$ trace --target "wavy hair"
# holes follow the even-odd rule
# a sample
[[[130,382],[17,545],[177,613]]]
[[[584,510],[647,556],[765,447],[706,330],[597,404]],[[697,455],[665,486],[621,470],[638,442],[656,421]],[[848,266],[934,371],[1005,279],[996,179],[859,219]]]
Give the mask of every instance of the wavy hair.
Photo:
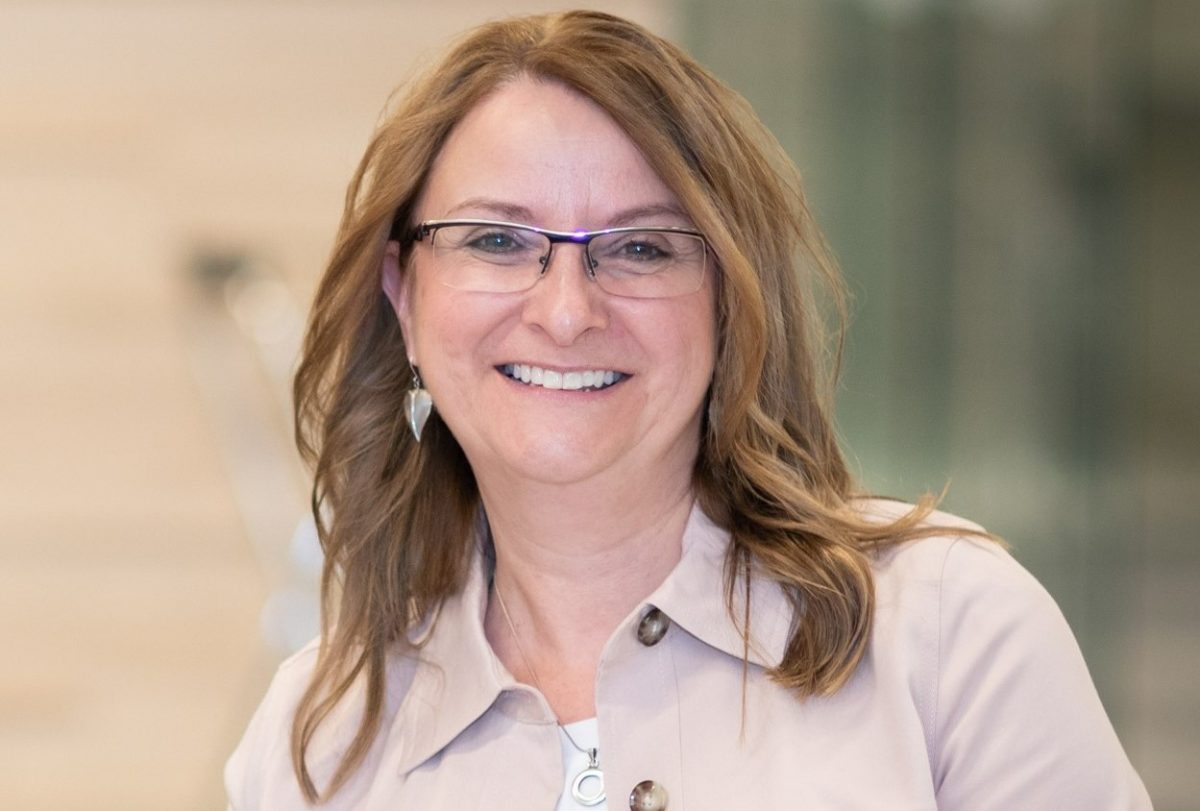
[[[794,606],[796,619],[784,659],[770,675],[800,697],[832,693],[846,682],[867,649],[874,605],[871,552],[930,532],[921,525],[932,498],[890,524],[864,518],[853,504],[856,494],[830,420],[830,399],[839,356],[846,299],[835,264],[810,216],[794,166],[742,98],[672,44],[627,21],[597,12],[570,12],[502,20],[473,30],[403,94],[381,121],[350,184],[334,249],[317,291],[294,388],[297,444],[314,471],[313,510],[324,551],[322,634],[317,666],[295,714],[291,744],[294,769],[305,796],[315,802],[336,792],[362,764],[379,732],[383,711],[387,655],[412,644],[410,636],[464,580],[480,505],[477,485],[462,450],[434,411],[419,445],[406,430],[401,405],[412,374],[396,317],[381,290],[381,265],[389,235],[405,231],[433,160],[456,122],[498,86],[522,76],[564,84],[602,107],[636,144],[708,240],[718,261],[716,368],[694,476],[696,494],[705,513],[732,534],[726,569],[726,603],[747,599],[751,573],[780,583]],[[315,731],[361,679],[365,701],[360,725],[326,788],[317,790],[305,759]],[[820,312],[832,310],[835,329],[828,329]]]

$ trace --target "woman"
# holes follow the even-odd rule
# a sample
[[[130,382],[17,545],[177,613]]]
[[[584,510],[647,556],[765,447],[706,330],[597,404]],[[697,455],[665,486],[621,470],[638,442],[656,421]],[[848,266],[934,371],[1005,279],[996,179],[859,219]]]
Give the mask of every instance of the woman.
[[[857,498],[830,426],[821,369],[826,344],[811,309],[814,279],[837,283],[787,161],[742,101],[672,45],[621,19],[584,12],[501,21],[475,30],[417,85],[380,127],[351,186],[336,249],[318,293],[296,387],[300,447],[315,464],[315,505],[327,558],[322,641],[283,665],[226,772],[232,808],[508,808],[1139,808],[1149,803],[1103,712],[1073,639],[1050,598],[981,529],[931,510]]]

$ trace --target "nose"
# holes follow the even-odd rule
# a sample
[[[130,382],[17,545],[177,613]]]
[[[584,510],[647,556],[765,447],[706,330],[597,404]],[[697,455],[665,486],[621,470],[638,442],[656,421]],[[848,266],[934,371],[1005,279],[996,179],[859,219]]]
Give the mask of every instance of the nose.
[[[603,292],[585,271],[585,259],[583,245],[559,244],[554,246],[543,275],[528,293],[522,316],[523,323],[541,330],[560,346],[570,345],[590,330],[607,327],[608,314]]]

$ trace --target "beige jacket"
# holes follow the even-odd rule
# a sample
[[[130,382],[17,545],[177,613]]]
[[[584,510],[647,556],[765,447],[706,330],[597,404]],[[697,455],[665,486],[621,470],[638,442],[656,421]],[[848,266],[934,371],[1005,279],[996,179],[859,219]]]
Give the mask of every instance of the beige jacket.
[[[778,809],[1149,809],[1147,793],[1124,753],[1097,696],[1074,638],[1050,596],[1005,551],[985,541],[954,536],[962,520],[936,513],[946,535],[910,543],[881,556],[875,567],[877,608],[869,652],[849,683],[834,696],[801,702],[766,678],[765,669],[782,657],[790,622],[789,605],[776,586],[755,582],[751,614],[754,643],[744,670],[742,637],[726,612],[722,569],[728,536],[695,509],[684,534],[682,560],[660,587],[618,627],[603,650],[595,696],[609,811],[627,808],[632,787],[650,779],[666,790],[670,811]],[[538,691],[515,682],[492,652],[482,630],[488,576],[478,555],[463,592],[446,603],[419,660],[397,657],[390,669],[387,713],[367,765],[323,808],[380,811],[447,809],[552,810],[564,783],[555,718]],[[306,809],[291,769],[288,737],[293,711],[315,661],[312,645],[283,664],[225,771],[231,808],[240,811]],[[361,703],[340,708],[311,747],[310,765],[319,785],[328,778],[353,733]],[[638,623],[653,606],[670,618],[667,633],[651,645],[639,640]],[[867,510],[893,515],[903,506],[870,501]]]

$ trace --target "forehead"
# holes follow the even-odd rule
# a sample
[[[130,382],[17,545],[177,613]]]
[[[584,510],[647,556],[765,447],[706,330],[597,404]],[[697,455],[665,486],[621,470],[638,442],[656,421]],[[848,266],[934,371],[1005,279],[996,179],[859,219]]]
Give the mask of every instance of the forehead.
[[[454,128],[432,166],[419,209],[422,217],[485,215],[496,213],[478,210],[477,201],[494,201],[528,211],[541,225],[566,229],[606,225],[605,218],[620,210],[649,206],[677,207],[677,201],[633,141],[598,104],[558,82],[520,78],[502,86],[479,103]]]

